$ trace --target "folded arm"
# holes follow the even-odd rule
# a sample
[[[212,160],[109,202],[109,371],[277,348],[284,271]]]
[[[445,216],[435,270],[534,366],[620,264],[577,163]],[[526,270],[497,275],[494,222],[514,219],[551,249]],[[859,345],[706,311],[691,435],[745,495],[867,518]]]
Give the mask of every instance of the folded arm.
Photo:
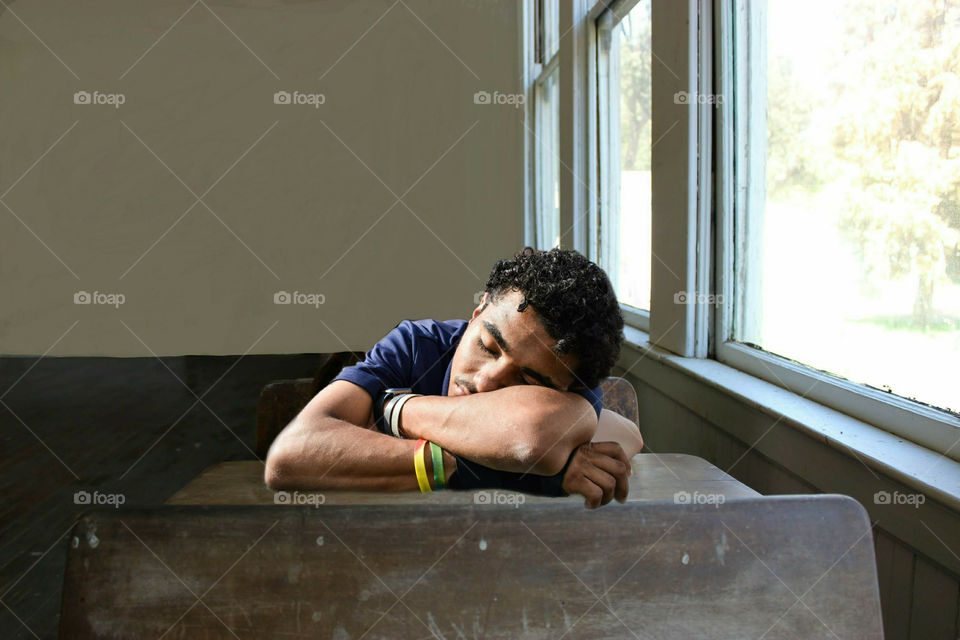
[[[531,386],[513,386],[490,392],[455,397],[427,396],[412,398],[403,407],[401,423],[406,439],[398,439],[372,430],[372,399],[363,388],[343,380],[335,381],[317,394],[275,440],[266,459],[265,482],[273,489],[313,488],[350,488],[370,490],[417,490],[413,466],[414,438],[423,437],[443,447],[444,469],[447,480],[457,467],[452,452],[495,469],[547,475],[558,474],[577,445],[590,440],[597,428],[596,412],[587,400],[578,394]],[[428,475],[433,474],[428,460]]]
[[[412,398],[404,404],[400,418],[401,431],[408,438],[425,438],[458,455],[494,469],[552,476],[561,470],[575,447],[590,440],[598,426],[596,411],[584,397],[576,393],[559,391],[540,386],[516,385],[487,392],[460,396],[425,396]]]
[[[311,489],[418,490],[413,461],[415,442],[384,435],[372,429],[372,400],[365,390],[350,382],[339,380],[332,383],[318,393],[278,436],[268,452],[264,479],[269,488],[276,490]],[[455,458],[448,452],[443,452],[444,475],[447,481],[456,468]],[[427,476],[433,478],[430,456],[426,456]]]

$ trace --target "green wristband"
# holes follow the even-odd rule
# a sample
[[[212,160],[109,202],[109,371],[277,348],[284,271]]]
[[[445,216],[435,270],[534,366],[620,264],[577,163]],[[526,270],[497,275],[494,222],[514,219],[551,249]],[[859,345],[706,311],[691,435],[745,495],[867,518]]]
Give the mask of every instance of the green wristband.
[[[431,455],[432,459],[435,489],[435,490],[444,489],[445,487],[443,467],[442,450],[437,444],[430,442]]]

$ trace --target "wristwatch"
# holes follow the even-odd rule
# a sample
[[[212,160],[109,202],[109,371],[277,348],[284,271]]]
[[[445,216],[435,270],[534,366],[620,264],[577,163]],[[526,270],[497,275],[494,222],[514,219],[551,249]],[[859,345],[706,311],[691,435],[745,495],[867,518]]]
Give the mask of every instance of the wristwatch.
[[[399,422],[401,409],[404,403],[411,398],[423,394],[414,394],[411,387],[403,388],[389,388],[380,394],[374,403],[374,424],[379,432],[399,438],[403,437],[399,431]]]

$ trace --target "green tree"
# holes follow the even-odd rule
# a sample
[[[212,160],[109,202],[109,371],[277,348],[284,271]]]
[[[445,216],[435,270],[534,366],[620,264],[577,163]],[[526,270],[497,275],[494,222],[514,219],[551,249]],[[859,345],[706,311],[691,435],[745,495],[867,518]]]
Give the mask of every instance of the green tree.
[[[839,224],[855,246],[867,274],[893,278],[910,277],[917,283],[913,315],[916,325],[926,329],[932,319],[935,286],[949,278],[960,283],[960,106],[960,4],[959,0],[861,1],[845,3],[840,11],[845,33],[834,59],[839,60],[829,79],[836,96],[829,112],[834,123],[832,145],[848,187],[848,207]]]
[[[620,48],[620,111],[621,169],[625,171],[649,171],[651,166],[651,30],[649,10],[649,3],[641,3],[623,19],[618,27]]]

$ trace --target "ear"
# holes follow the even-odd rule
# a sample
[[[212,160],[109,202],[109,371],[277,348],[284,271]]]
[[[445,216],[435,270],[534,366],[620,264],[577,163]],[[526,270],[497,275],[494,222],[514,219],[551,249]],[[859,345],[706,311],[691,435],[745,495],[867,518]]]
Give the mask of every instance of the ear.
[[[477,317],[485,306],[486,306],[489,293],[484,291],[484,294],[478,305],[474,310],[471,317],[471,320]]]

